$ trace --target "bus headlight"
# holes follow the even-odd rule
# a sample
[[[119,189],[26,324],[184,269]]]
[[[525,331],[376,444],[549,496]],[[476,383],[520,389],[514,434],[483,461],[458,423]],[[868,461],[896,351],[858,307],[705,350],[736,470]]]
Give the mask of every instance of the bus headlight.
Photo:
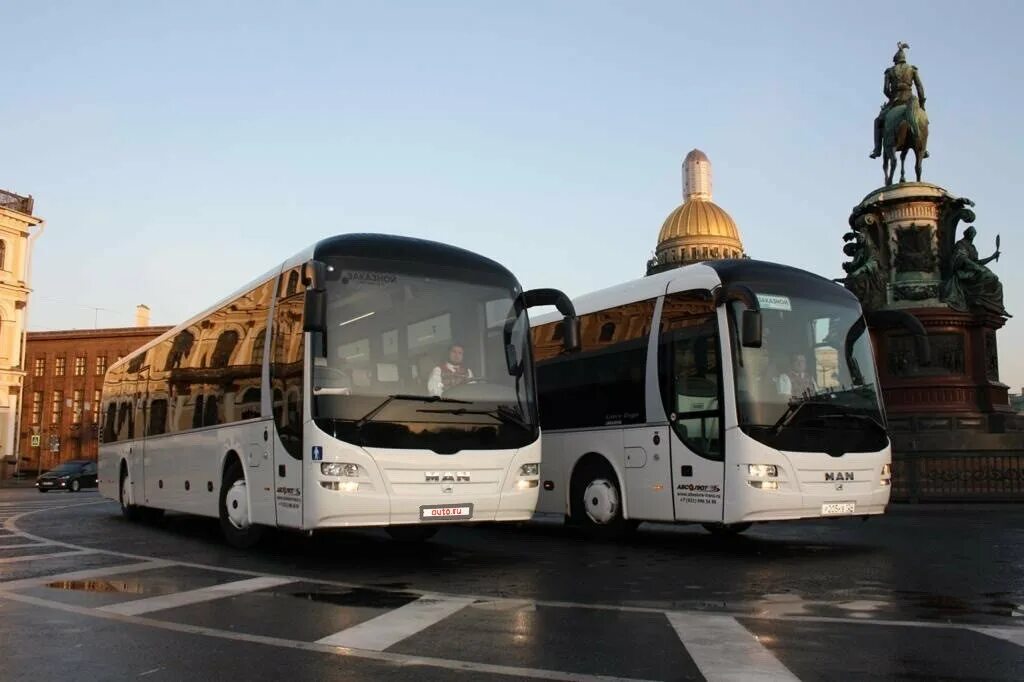
[[[539,463],[529,463],[521,466],[519,472],[519,476],[524,477],[535,476],[539,475]]]
[[[756,464],[748,464],[748,475],[752,477],[763,478],[773,478],[778,476],[778,469],[777,465]]]
[[[321,462],[321,474],[328,476],[341,476],[354,478],[359,477],[361,473],[359,465],[350,463],[334,462]]]
[[[880,485],[883,486],[891,486],[891,464],[887,463],[883,465],[881,470]]]

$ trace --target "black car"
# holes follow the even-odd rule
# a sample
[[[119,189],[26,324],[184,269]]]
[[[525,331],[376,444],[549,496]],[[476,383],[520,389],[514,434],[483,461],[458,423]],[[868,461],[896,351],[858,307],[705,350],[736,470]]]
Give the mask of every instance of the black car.
[[[37,478],[36,486],[41,494],[51,490],[67,490],[73,492],[77,492],[83,488],[92,487],[97,487],[97,467],[96,462],[89,460],[73,460],[62,463],[54,469],[44,473]]]

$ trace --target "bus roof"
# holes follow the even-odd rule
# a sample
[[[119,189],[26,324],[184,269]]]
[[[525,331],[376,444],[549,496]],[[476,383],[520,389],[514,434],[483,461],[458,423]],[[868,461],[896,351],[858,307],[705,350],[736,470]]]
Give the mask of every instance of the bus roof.
[[[682,290],[694,288],[705,288],[712,289],[717,286],[745,282],[758,283],[777,282],[801,286],[812,285],[822,286],[831,295],[857,303],[856,297],[843,286],[816,274],[787,265],[751,259],[729,259],[697,263],[640,278],[582,295],[572,300],[578,316],[638,301],[654,298],[670,290]],[[551,312],[531,318],[531,325],[545,324],[563,319],[560,314]]]
[[[459,247],[429,240],[394,235],[367,233],[349,233],[324,238],[305,248],[269,270],[127,355],[120,361],[110,366],[108,372],[196,323],[233,300],[275,277],[281,272],[300,265],[319,255],[335,251],[350,252],[357,256],[369,256],[397,258],[413,249],[418,251],[418,256],[422,258],[424,251],[444,264],[479,269],[496,270],[516,279],[505,267],[493,260]]]

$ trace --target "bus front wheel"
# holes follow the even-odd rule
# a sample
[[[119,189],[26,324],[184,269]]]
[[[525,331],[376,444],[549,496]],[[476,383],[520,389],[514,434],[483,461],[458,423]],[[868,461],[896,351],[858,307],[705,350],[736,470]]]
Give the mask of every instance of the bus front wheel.
[[[573,478],[570,517],[574,525],[581,526],[588,535],[594,538],[611,540],[622,538],[636,529],[639,523],[624,518],[622,502],[623,496],[616,476],[613,469],[605,463],[591,462],[578,469]]]
[[[243,470],[236,461],[229,466],[224,476],[219,498],[219,516],[222,533],[230,546],[240,549],[247,549],[258,543],[263,533],[263,528],[252,523],[249,509],[247,488]]]

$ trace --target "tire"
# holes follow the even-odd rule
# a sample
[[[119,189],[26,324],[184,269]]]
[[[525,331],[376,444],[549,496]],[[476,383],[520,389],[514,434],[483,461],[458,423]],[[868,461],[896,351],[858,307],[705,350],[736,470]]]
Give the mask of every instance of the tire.
[[[715,523],[705,523],[701,525],[711,534],[720,537],[734,537],[741,534],[750,528],[752,524],[748,523],[727,524]]]
[[[607,540],[621,539],[634,531],[639,523],[634,521],[625,519],[623,515],[622,492],[616,474],[608,463],[595,461],[584,464],[573,475],[571,487],[570,519],[573,524],[581,527],[586,534],[594,539]]]
[[[81,489],[81,483],[77,478],[71,481],[69,488],[69,491],[75,493],[79,492]]]
[[[219,516],[222,533],[227,543],[238,549],[247,549],[256,545],[263,536],[263,527],[251,523],[248,507],[247,485],[242,468],[237,461],[228,466],[225,472],[219,497]]]
[[[120,505],[122,514],[126,519],[133,522],[141,520],[142,512],[140,507],[129,502],[130,496],[130,484],[127,469],[123,467],[120,478],[119,495]]]
[[[387,532],[395,542],[408,543],[412,544],[425,542],[435,536],[440,529],[437,525],[397,525],[387,527]]]

